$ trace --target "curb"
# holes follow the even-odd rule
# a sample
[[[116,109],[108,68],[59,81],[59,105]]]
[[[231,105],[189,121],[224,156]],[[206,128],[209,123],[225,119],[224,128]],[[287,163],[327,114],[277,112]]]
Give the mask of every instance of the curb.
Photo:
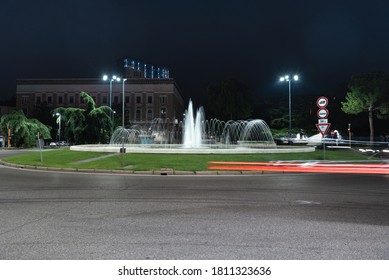
[[[65,168],[61,168],[41,166],[22,165],[18,164],[10,163],[0,160],[0,165],[7,166],[7,167],[23,169],[44,171],[69,172],[89,173],[106,174],[141,175],[157,175],[161,176],[174,175],[184,176],[185,175],[213,176],[220,175],[251,175],[274,174],[281,174],[285,172],[258,171],[210,171],[206,170],[202,171],[186,171],[176,170],[168,168],[163,168],[159,170],[142,171],[124,170],[116,170],[94,169]]]

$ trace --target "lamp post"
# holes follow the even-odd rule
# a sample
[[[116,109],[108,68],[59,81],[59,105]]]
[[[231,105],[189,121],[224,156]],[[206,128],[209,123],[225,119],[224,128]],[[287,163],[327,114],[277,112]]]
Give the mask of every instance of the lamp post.
[[[109,106],[111,110],[110,113],[110,117],[111,121],[113,121],[112,118],[112,87],[112,82],[115,81],[120,82],[120,78],[115,75],[114,75],[110,78],[107,76],[109,75],[104,75],[103,78],[104,81],[107,81],[109,79],[109,91],[110,89],[109,96]]]
[[[287,81],[289,85],[289,131],[288,133],[290,138],[291,134],[291,84],[292,80],[295,81],[298,81],[299,78],[298,75],[294,75],[292,79],[288,76],[290,75],[286,75],[280,78],[281,83],[282,82]]]
[[[124,124],[125,116],[125,83],[127,79],[125,77],[122,81],[122,147],[120,151],[120,153],[125,153],[126,151],[124,146],[125,138],[125,132],[124,134],[125,129]]]
[[[124,118],[125,104],[125,83],[127,79],[125,78],[124,77],[122,84],[122,126],[124,130],[124,124],[125,116]]]

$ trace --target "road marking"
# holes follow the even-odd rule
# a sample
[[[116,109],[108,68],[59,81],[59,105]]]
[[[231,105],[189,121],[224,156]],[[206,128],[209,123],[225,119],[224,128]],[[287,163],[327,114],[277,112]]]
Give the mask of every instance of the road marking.
[[[292,204],[303,205],[318,205],[321,203],[319,202],[313,201],[301,200],[297,200],[292,202],[294,203]]]
[[[79,164],[89,162],[95,161],[106,158],[111,157],[117,155],[115,154],[107,154],[109,155],[98,156],[100,157],[91,158],[83,160],[75,161],[77,162],[72,162],[72,164]]]

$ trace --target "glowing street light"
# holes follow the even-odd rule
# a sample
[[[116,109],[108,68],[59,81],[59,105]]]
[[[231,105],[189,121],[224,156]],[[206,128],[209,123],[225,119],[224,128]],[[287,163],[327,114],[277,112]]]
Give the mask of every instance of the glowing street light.
[[[289,138],[291,134],[291,84],[292,80],[294,81],[298,81],[299,79],[298,75],[294,75],[292,79],[291,79],[289,75],[286,75],[280,78],[280,82],[288,82],[289,86]]]

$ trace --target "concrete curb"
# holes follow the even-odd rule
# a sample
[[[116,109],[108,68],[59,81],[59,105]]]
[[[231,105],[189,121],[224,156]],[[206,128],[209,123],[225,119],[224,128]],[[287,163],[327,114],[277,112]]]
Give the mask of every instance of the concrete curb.
[[[130,174],[139,175],[160,175],[158,176],[177,175],[181,176],[188,175],[210,176],[223,175],[250,175],[273,174],[281,174],[285,172],[258,171],[210,171],[206,170],[202,171],[184,171],[176,170],[168,168],[163,168],[159,170],[146,170],[142,171],[124,170],[116,170],[94,169],[65,168],[61,168],[41,166],[22,165],[6,162],[0,159],[0,165],[7,166],[7,167],[24,169],[45,171],[64,172],[94,173],[103,174],[115,174],[132,175]]]

